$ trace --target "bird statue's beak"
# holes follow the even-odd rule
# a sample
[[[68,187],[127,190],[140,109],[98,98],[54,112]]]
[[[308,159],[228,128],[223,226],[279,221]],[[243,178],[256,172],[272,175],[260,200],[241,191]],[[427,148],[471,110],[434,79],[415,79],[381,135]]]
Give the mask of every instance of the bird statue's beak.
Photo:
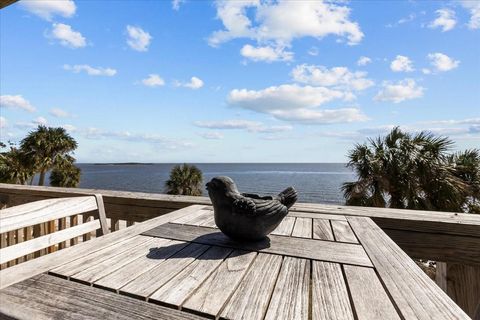
[[[211,185],[211,182],[207,182],[209,183],[205,183],[207,184],[205,185],[207,189],[208,190]]]

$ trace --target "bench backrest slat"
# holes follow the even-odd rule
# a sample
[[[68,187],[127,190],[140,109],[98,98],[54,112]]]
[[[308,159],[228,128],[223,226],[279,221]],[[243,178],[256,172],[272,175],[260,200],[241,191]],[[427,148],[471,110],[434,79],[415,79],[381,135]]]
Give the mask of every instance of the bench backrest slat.
[[[3,233],[38,224],[70,216],[97,210],[97,199],[93,196],[88,196],[84,197],[52,199],[42,200],[1,210],[0,211],[0,233]]]

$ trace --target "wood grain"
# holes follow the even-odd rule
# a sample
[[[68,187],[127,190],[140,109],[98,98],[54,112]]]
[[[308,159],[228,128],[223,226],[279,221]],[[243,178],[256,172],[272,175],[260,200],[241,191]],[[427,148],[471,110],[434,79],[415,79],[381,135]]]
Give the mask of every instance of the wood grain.
[[[400,317],[396,311],[394,306],[390,300],[375,272],[373,269],[361,267],[344,265],[344,268],[347,281],[358,320],[379,320],[400,319]]]
[[[129,228],[94,239],[88,242],[73,246],[57,252],[47,255],[13,267],[0,271],[0,289],[29,278],[33,276],[47,271],[55,267],[69,262],[91,253],[99,250],[139,234],[156,226],[189,214],[203,208],[203,206],[190,206],[190,207],[178,210],[167,215],[161,216],[145,222],[137,224]]]
[[[247,271],[252,262],[255,258],[257,254],[254,252],[250,252],[235,250],[208,278],[188,299],[182,306],[182,309],[192,310],[198,313],[205,314],[216,317],[226,302],[230,297]]]
[[[42,320],[51,319],[74,320],[99,319],[112,319],[127,320],[134,319],[151,320],[158,319],[167,320],[194,319],[198,320],[203,318],[168,308],[151,304],[135,299],[123,296],[107,291],[47,275],[39,275],[28,279],[0,291],[0,318],[29,319]]]
[[[316,239],[333,241],[335,240],[333,234],[330,222],[329,220],[319,219],[313,219],[313,239]]]
[[[286,257],[283,262],[266,315],[265,320],[288,319],[293,319],[297,320],[309,318],[310,261],[305,259],[301,259]]]
[[[239,319],[252,320],[263,319],[278,275],[281,266],[282,260],[281,256],[259,253],[248,272],[231,298],[227,303],[221,315],[222,318],[231,319]]]
[[[426,319],[430,319],[433,313],[436,319],[468,319],[469,317],[416,265],[414,261],[393,242],[370,218],[360,217],[348,217],[347,219],[367,252],[384,284],[404,318]]]
[[[282,221],[279,225],[271,234],[274,235],[290,236],[292,233],[295,222],[295,218],[287,216]]]
[[[358,243],[358,241],[350,226],[347,221],[331,221],[331,223],[333,231],[336,241],[352,243]]]
[[[308,238],[312,238],[312,219],[310,218],[296,218],[296,219],[293,231],[291,236],[294,237]]]
[[[100,227],[100,223],[98,220],[94,220],[87,223],[46,235],[10,246],[0,250],[0,264],[22,256],[33,253],[39,250],[47,248],[51,246],[81,235],[87,232],[94,231]]]
[[[194,261],[149,297],[149,300],[155,300],[170,305],[179,307],[200,285],[223,261],[232,251],[231,249],[220,247],[211,247]]]
[[[312,320],[316,320],[320,319],[324,320],[331,319],[354,319],[353,313],[349,299],[346,285],[343,276],[340,264],[317,261],[312,261]]]
[[[102,278],[94,283],[95,286],[107,288],[117,291],[128,283],[140,276],[142,274],[150,270],[176,253],[185,247],[188,243],[177,241],[158,238],[159,241],[156,248],[150,250],[148,254],[140,257],[123,266],[119,269]]]
[[[161,259],[156,266],[140,275],[135,279],[120,289],[120,292],[126,294],[146,299],[163,285],[180,272],[202,254],[209,249],[209,246],[194,243],[189,245],[166,260]]]
[[[94,197],[78,197],[76,198],[52,199],[39,201],[0,210],[0,233],[4,233],[10,231],[61,218],[76,214],[92,211],[98,208]]]
[[[182,225],[171,223],[162,225],[143,233],[143,235],[200,243],[208,245],[214,245],[249,251],[255,251],[304,258],[367,266],[372,266],[370,261],[364,250],[360,245],[327,241],[280,236],[270,235],[268,240],[257,242],[239,242],[232,240],[221,233],[210,228],[195,226]]]

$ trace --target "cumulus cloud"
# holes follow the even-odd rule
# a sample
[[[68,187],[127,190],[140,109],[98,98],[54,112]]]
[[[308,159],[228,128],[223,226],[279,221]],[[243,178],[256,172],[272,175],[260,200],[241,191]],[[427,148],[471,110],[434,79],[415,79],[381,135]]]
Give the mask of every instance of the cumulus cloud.
[[[315,86],[331,86],[345,88],[345,89],[359,91],[364,90],[374,85],[374,82],[366,77],[368,73],[364,72],[351,72],[347,67],[334,67],[330,69],[323,66],[319,66],[303,64],[304,65],[299,65],[294,68],[291,73],[294,81]]]
[[[312,56],[318,56],[319,52],[318,48],[314,46],[315,47],[311,47],[308,51],[307,53]]]
[[[184,82],[175,82],[175,86],[181,87],[185,87],[196,90],[204,86],[204,82],[199,78],[194,76],[192,77],[191,78],[189,82],[182,83]]]
[[[172,9],[177,11],[179,10],[181,5],[186,2],[184,1],[186,0],[173,0],[172,3]]]
[[[278,119],[288,121],[315,124],[322,124],[344,122],[364,121],[368,118],[357,108],[329,109],[322,110],[318,109],[321,105],[334,100],[349,100],[353,97],[350,93],[339,90],[330,89],[325,87],[301,86],[294,84],[284,84],[286,85],[274,86],[261,90],[236,89],[231,91],[228,96],[227,100],[230,105],[262,113],[268,114]]]
[[[372,62],[372,61],[369,57],[363,56],[362,56],[358,59],[357,64],[359,66],[364,66]]]
[[[31,105],[31,103],[20,95],[1,95],[0,98],[0,107],[2,108],[21,109],[30,112],[35,112],[36,108],[35,107]]]
[[[413,63],[407,56],[397,55],[395,59],[391,62],[390,67],[392,71],[397,72],[410,72],[414,71],[413,64]]]
[[[282,61],[291,61],[293,58],[293,52],[285,51],[285,48],[279,47],[265,46],[261,46],[255,47],[251,45],[247,44],[247,45],[243,46],[240,52],[242,56],[248,59],[255,61],[263,61],[267,62]]]
[[[198,134],[205,139],[212,140],[219,140],[224,138],[223,134],[219,132],[206,132]]]
[[[446,55],[442,53],[431,53],[427,56],[429,60],[430,58],[430,62],[436,71],[441,72],[449,71],[454,69],[457,68],[461,61],[455,60]]]
[[[99,76],[108,76],[110,77],[116,75],[117,72],[118,71],[112,68],[94,67],[85,64],[83,65],[75,65],[71,66],[71,65],[66,64],[63,66],[64,70],[71,71],[74,73],[86,72],[88,75]]]
[[[40,116],[28,122],[21,122],[23,121],[17,122],[16,122],[14,126],[17,128],[22,129],[30,129],[38,127],[40,125],[47,126],[48,124],[48,122],[46,118]]]
[[[292,130],[292,127],[290,125],[270,126],[265,125],[260,122],[247,120],[237,119],[231,119],[233,120],[213,121],[197,121],[193,124],[198,127],[203,128],[222,130],[245,130],[250,132],[267,133],[272,133],[283,132]]]
[[[304,37],[322,38],[331,34],[346,40],[350,45],[358,44],[364,36],[358,24],[350,20],[350,8],[330,2],[322,1],[298,1],[298,2],[282,0],[276,2],[255,0],[243,1],[233,1],[221,0],[214,3],[217,10],[217,18],[222,21],[224,29],[215,31],[208,39],[210,45],[216,46],[236,38],[244,38],[257,41],[260,47],[265,47],[265,44],[272,44],[276,47],[285,48],[290,47],[292,40]],[[247,11],[254,10],[254,15],[247,15]],[[260,54],[257,49],[256,54]]]
[[[165,81],[157,74],[148,74],[150,75],[146,78],[141,80],[142,83],[146,86],[153,87],[157,87],[165,85]]]
[[[471,15],[469,20],[468,27],[471,29],[479,29],[480,27],[480,1],[464,0],[462,1],[461,2],[462,6],[469,11]]]
[[[424,88],[416,84],[415,80],[411,79],[405,79],[394,83],[392,83],[387,81],[383,83],[383,87],[377,94],[374,98],[374,100],[379,101],[390,101],[395,103],[399,103],[403,101],[423,97]]]
[[[74,49],[83,47],[87,46],[86,39],[80,32],[73,30],[71,26],[66,24],[60,23],[53,23],[51,32],[46,36],[52,39],[59,40],[60,44],[66,47]]]
[[[429,25],[429,28],[435,29],[436,28],[442,28],[442,32],[445,32],[451,30],[455,27],[457,21],[456,20],[455,12],[452,10],[444,8],[445,9],[440,9],[436,11],[437,17],[436,19],[432,21]]]
[[[71,117],[71,114],[64,110],[59,108],[53,108],[48,112],[53,116],[59,118],[67,118]]]
[[[40,17],[41,18],[46,20],[51,21],[53,17],[57,15],[67,18],[71,17],[75,14],[76,10],[76,6],[73,0],[43,0],[39,1],[31,0],[26,0],[24,1],[20,1],[19,5],[29,12]]]
[[[127,28],[127,43],[131,49],[138,51],[143,52],[147,51],[149,46],[152,39],[152,36],[141,28],[136,26],[127,25],[126,30]]]

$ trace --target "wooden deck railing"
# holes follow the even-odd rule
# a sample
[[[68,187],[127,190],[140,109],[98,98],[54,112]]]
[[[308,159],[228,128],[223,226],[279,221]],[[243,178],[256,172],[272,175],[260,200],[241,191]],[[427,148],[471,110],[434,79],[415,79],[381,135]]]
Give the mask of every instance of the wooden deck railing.
[[[358,207],[336,206],[331,205],[299,203],[292,208],[291,214],[299,217],[315,215],[315,212],[334,215],[368,216],[372,218],[410,257],[440,261],[436,281],[468,314],[474,314],[475,309],[480,307],[480,215],[457,213]],[[90,195],[98,193],[103,195],[106,214],[112,232],[193,204],[210,204],[209,198],[203,197],[175,196],[171,195],[104,190],[59,188],[0,184],[0,202],[8,206],[12,206],[43,199]],[[26,239],[50,233],[54,230],[63,228],[67,224],[81,223],[88,216],[80,216],[52,222],[9,234],[0,237],[2,247],[7,246]],[[36,254],[43,254],[76,244],[66,243]],[[24,257],[12,263],[19,263],[33,257]],[[87,234],[80,242],[96,235]]]

